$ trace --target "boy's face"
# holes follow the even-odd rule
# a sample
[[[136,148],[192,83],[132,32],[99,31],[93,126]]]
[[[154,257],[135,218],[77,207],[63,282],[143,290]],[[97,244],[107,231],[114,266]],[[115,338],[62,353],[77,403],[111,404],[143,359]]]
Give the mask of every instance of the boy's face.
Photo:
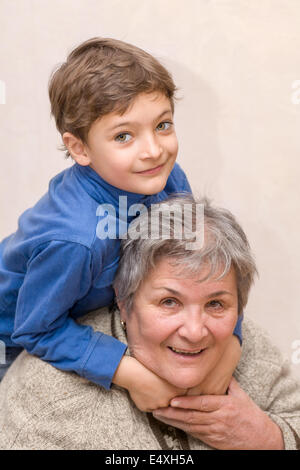
[[[83,145],[86,157],[85,164],[91,167],[108,183],[123,190],[135,193],[149,195],[159,192],[164,188],[177,156],[178,144],[173,122],[173,115],[170,100],[160,92],[139,94],[128,109],[123,115],[113,112],[106,115],[94,122],[88,134],[87,143]]]

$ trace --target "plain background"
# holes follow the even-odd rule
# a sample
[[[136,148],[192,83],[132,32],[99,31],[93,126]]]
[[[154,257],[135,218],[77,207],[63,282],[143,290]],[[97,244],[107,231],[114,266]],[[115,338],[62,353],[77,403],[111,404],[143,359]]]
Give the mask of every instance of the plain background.
[[[139,46],[156,56],[172,73],[182,98],[176,107],[175,120],[180,147],[178,160],[185,170],[196,194],[209,196],[218,204],[228,208],[235,214],[247,233],[257,261],[260,277],[253,289],[245,314],[253,318],[267,330],[289,360],[300,379],[300,326],[299,319],[300,297],[299,201],[300,169],[300,77],[300,0],[147,0],[0,0],[0,79],[6,86],[6,103],[0,105],[1,182],[0,189],[0,239],[17,229],[17,219],[24,210],[34,204],[46,191],[50,178],[71,164],[58,149],[61,142],[50,113],[47,91],[48,76],[57,64],[64,61],[68,52],[84,40],[96,36],[114,37]]]

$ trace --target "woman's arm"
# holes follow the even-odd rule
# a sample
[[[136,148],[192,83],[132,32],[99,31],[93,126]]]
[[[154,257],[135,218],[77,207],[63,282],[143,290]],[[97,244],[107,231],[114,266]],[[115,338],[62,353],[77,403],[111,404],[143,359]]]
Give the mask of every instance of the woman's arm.
[[[242,389],[234,378],[232,378],[227,396],[199,396],[174,398],[171,403],[173,406],[153,413],[156,418],[181,429],[214,448],[224,450],[284,450],[284,440],[280,429],[254,402]]]

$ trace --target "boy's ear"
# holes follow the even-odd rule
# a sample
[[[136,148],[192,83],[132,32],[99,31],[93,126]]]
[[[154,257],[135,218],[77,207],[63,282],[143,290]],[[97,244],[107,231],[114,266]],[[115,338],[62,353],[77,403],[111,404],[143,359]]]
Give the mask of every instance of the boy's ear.
[[[73,159],[79,164],[83,166],[88,166],[91,162],[90,158],[86,152],[86,148],[83,142],[79,138],[75,137],[72,133],[68,132],[65,132],[62,137],[64,143]]]

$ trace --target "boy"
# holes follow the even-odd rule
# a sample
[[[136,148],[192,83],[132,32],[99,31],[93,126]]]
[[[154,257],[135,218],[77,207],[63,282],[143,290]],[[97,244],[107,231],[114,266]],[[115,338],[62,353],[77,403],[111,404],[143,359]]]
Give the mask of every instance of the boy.
[[[160,63],[147,53],[131,45],[112,39],[93,38],[78,46],[52,76],[49,85],[50,107],[68,154],[76,163],[52,179],[48,191],[33,208],[28,210],[20,217],[18,230],[0,244],[0,339],[5,341],[9,354],[19,346],[62,370],[72,371],[108,389],[113,382],[128,389],[138,407],[144,411],[167,405],[170,399],[183,392],[167,384],[135,360],[123,357],[126,346],[113,338],[93,331],[90,327],[77,324],[75,320],[89,311],[109,304],[113,299],[112,284],[118,263],[119,243],[118,236],[125,232],[133,216],[129,217],[119,208],[120,196],[127,196],[127,207],[140,203],[147,205],[164,200],[170,193],[191,191],[184,173],[175,162],[178,149],[173,120],[175,86],[170,75]],[[118,231],[115,236],[107,237],[100,230],[103,211],[108,203],[115,208],[113,218]],[[236,364],[231,361],[227,369],[232,370]]]

